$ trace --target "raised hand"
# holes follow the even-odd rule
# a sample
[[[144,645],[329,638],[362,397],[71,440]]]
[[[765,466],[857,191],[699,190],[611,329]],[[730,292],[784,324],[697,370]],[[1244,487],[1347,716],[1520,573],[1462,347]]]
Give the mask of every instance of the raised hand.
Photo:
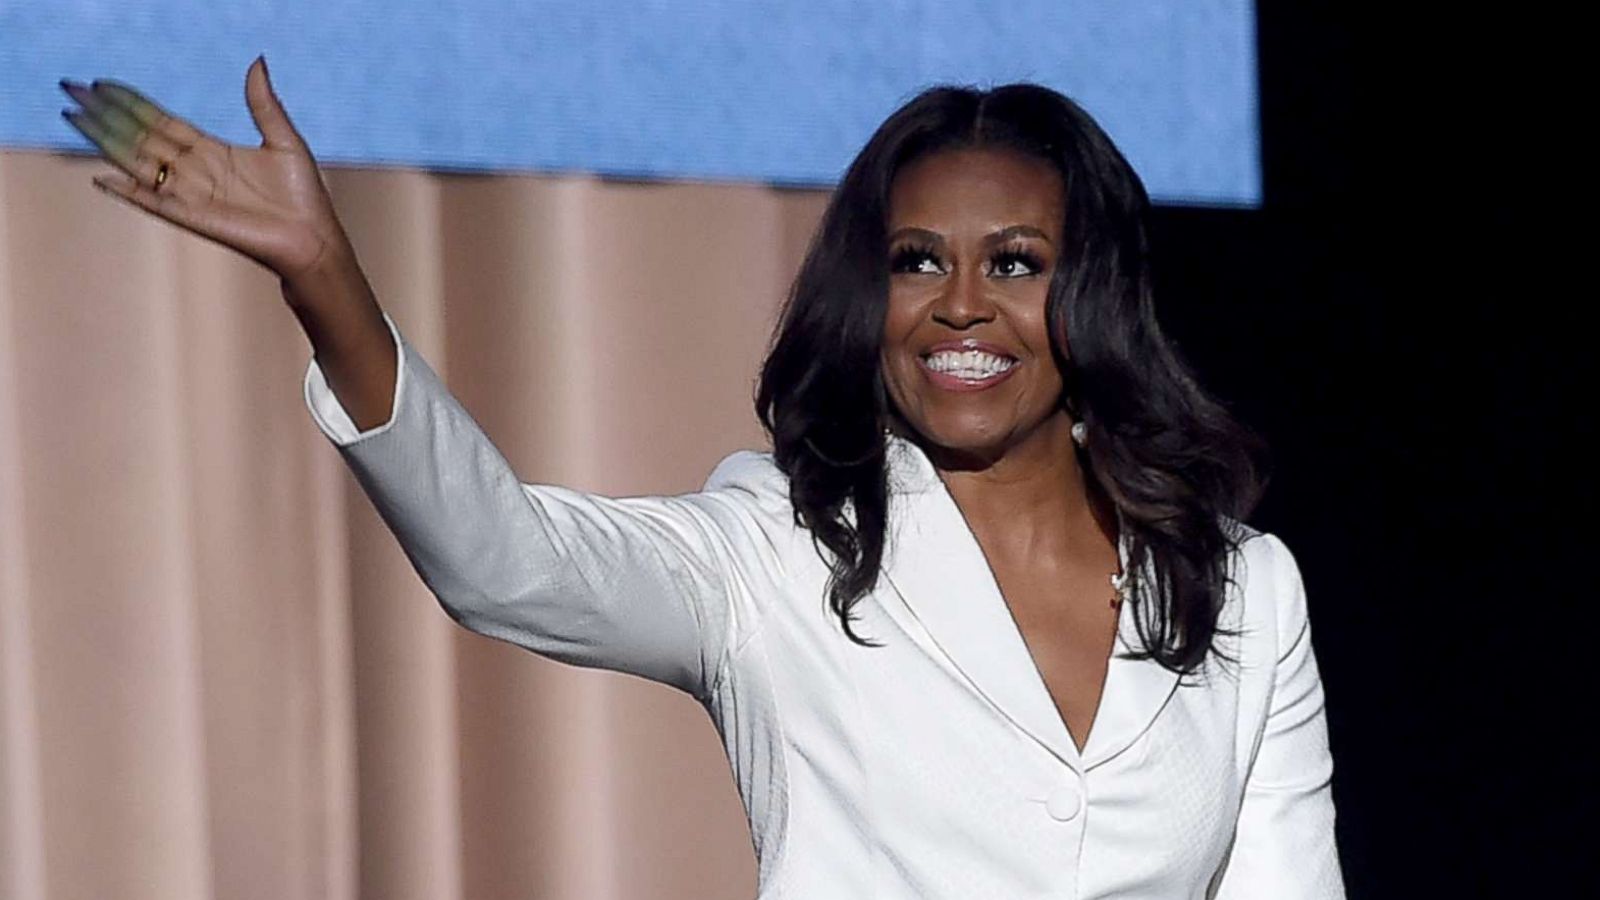
[[[249,111],[263,140],[258,148],[227,144],[172,115],[128,85],[105,79],[84,85],[63,80],[60,86],[82,107],[62,114],[125,174],[95,177],[96,186],[146,211],[254,259],[281,277],[281,292],[310,339],[330,387],[361,429],[385,420],[396,395],[398,355],[380,309],[335,212],[310,151],[271,89],[264,59],[257,58],[247,71],[245,91]]]
[[[146,211],[254,259],[291,284],[317,270],[331,258],[354,259],[310,151],[271,88],[264,59],[258,57],[247,70],[245,89],[247,105],[262,139],[259,148],[228,144],[172,115],[128,85],[102,78],[87,85],[61,80],[61,87],[82,107],[65,111],[61,114],[125,174],[94,177],[94,185]]]

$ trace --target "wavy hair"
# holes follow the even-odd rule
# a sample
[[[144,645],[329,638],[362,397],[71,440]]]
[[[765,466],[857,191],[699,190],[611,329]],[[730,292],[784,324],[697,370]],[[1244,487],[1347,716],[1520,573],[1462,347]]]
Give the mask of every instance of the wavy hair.
[[[1065,194],[1064,246],[1048,288],[1046,311],[1053,357],[1063,379],[1062,403],[1087,429],[1087,446],[1076,450],[1091,480],[1117,508],[1129,543],[1128,586],[1143,650],[1132,652],[1182,674],[1196,670],[1215,647],[1233,552],[1245,536],[1238,523],[1255,507],[1267,481],[1265,446],[1202,389],[1156,321],[1146,221],[1150,204],[1142,182],[1100,127],[1073,100],[1042,86],[1022,82],[984,90],[955,86],[930,87],[893,113],[873,134],[834,192],[788,295],[761,371],[754,403],[780,469],[787,475],[794,514],[830,567],[827,602],[852,641],[874,647],[852,630],[852,606],[877,583],[885,547],[889,500],[886,425],[898,418],[882,377],[879,353],[888,301],[887,203],[895,173],[914,159],[940,151],[975,148],[1012,150],[1050,162],[1062,175]]]

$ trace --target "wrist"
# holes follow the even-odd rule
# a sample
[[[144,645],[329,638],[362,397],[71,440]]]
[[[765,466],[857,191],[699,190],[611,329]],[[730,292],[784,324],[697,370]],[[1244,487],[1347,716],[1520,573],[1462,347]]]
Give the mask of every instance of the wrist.
[[[298,309],[309,308],[326,309],[335,308],[348,308],[351,304],[373,300],[370,288],[349,243],[340,235],[338,239],[324,243],[324,249],[310,265],[293,275],[280,278],[280,286],[285,300],[290,306]]]

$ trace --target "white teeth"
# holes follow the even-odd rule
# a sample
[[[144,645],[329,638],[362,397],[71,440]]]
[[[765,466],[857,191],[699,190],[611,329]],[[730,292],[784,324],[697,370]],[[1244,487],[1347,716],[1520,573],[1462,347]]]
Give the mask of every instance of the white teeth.
[[[1007,370],[1016,365],[1017,361],[979,350],[955,351],[937,351],[926,358],[926,364],[931,370],[970,380],[981,380]]]

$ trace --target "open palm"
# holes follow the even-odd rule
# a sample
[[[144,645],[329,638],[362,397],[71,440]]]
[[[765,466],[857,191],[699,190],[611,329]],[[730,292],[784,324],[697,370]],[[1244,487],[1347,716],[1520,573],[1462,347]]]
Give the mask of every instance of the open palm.
[[[225,143],[171,114],[128,85],[103,78],[87,85],[62,80],[61,86],[82,108],[63,111],[63,116],[127,175],[95,177],[96,185],[157,216],[247,255],[290,282],[315,268],[322,259],[349,246],[312,155],[271,88],[263,59],[254,60],[246,75],[246,102],[263,142],[258,148]]]

